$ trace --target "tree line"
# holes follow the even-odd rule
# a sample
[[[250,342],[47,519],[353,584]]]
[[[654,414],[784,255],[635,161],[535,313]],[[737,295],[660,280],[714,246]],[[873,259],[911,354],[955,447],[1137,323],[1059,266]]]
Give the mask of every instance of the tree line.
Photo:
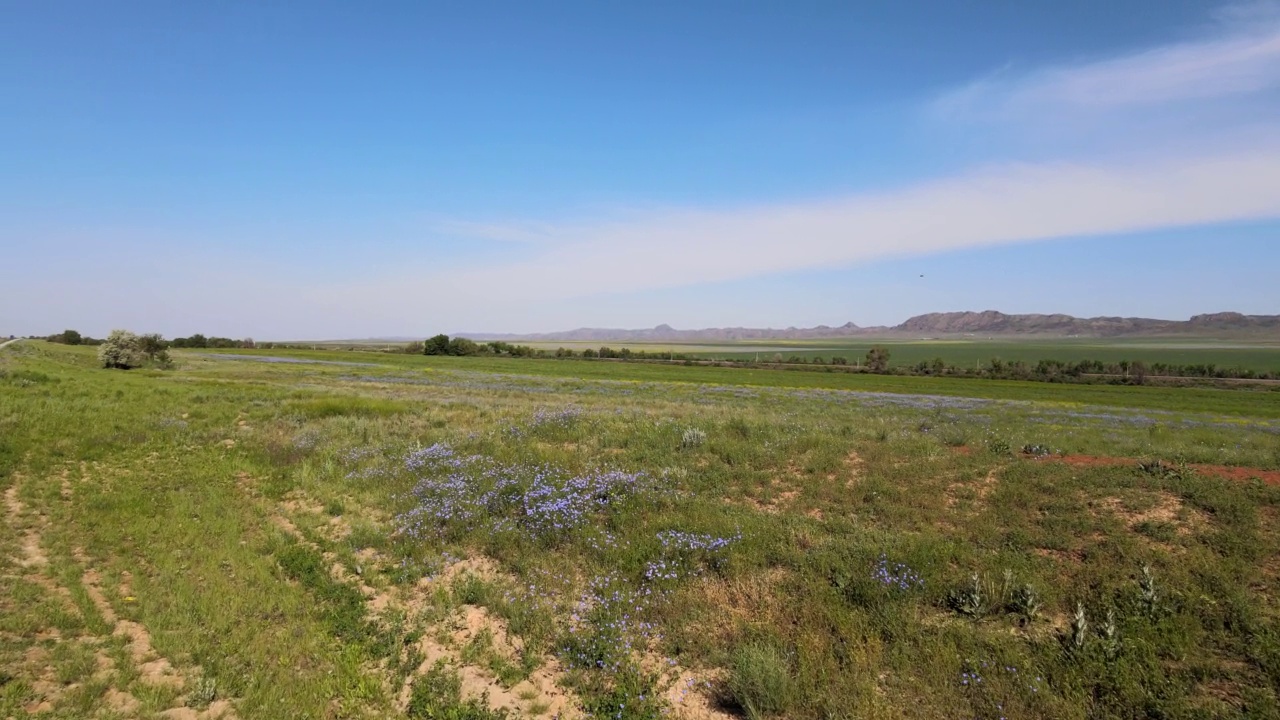
[[[890,368],[891,351],[885,346],[874,346],[863,356],[852,361],[846,356],[808,356],[775,354],[767,359],[713,359],[677,352],[605,347],[578,350],[562,347],[550,350],[501,342],[478,343],[468,339],[441,334],[406,347],[404,352],[440,356],[500,356],[543,358],[570,358],[673,362],[743,367],[772,367],[917,376],[935,376],[1074,383],[1101,383],[1141,385],[1160,379],[1233,380],[1280,380],[1280,371],[1265,371],[1211,364],[1182,364],[1134,360],[1106,361],[1085,359],[1076,361],[1047,359],[1031,362],[1020,360],[1007,361],[997,357],[973,366],[950,363],[941,358]]]
[[[919,376],[979,378],[1070,383],[1098,383],[1144,385],[1154,381],[1201,380],[1247,380],[1280,381],[1280,371],[1264,371],[1211,364],[1182,364],[1134,360],[1106,361],[1085,359],[1074,361],[1044,359],[1034,362],[993,358],[973,366],[950,363],[941,358],[890,368],[890,350],[884,346],[873,346],[862,358],[832,357],[775,354],[767,359],[714,359],[671,351],[638,350],[606,346],[578,350],[562,347],[550,350],[500,341],[477,342],[467,338],[439,334],[420,342],[410,343],[394,351],[432,356],[495,356],[534,358],[572,358],[747,367],[766,367]],[[106,340],[91,338],[71,329],[42,339],[69,345],[103,345],[115,340],[115,345],[126,349],[104,355],[104,366],[126,368],[147,364],[168,365],[168,348],[289,348],[291,343],[257,343],[251,338],[235,339],[199,334],[167,340],[158,334],[137,335],[117,330]]]
[[[186,337],[179,337],[167,340],[158,334],[149,334],[144,337],[154,338],[166,348],[187,348],[250,349],[262,347],[276,347],[280,345],[271,343],[259,344],[251,338],[236,339],[214,336],[207,337],[199,333]],[[96,339],[82,334],[75,330],[68,330],[41,338],[49,342],[70,345],[89,345],[96,346],[104,343],[105,339]],[[40,339],[36,335],[29,339]]]

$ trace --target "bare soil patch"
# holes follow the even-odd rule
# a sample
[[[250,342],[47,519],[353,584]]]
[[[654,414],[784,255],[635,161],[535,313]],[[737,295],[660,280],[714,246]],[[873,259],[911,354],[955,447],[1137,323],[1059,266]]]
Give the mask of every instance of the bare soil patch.
[[[1098,502],[1097,506],[1109,511],[1118,517],[1132,530],[1145,523],[1160,523],[1172,526],[1177,534],[1183,536],[1189,535],[1207,523],[1207,519],[1197,509],[1185,507],[1179,498],[1169,493],[1159,493],[1158,500],[1153,506],[1141,510],[1129,509],[1120,498],[1108,497]]]
[[[844,460],[844,466],[846,470],[847,479],[845,484],[846,488],[853,488],[861,478],[865,462],[856,450],[851,450],[846,456]]]
[[[972,488],[974,495],[973,503],[975,511],[984,506],[988,497],[998,487],[999,479],[999,473],[1004,469],[1003,465],[991,468],[983,478],[976,483],[955,482],[948,485],[944,492],[946,508],[953,508],[959,504],[961,499],[958,495],[959,491],[966,488]]]
[[[1196,463],[1187,465],[1187,467],[1205,475],[1235,481],[1246,481],[1257,479],[1272,485],[1280,485],[1280,470],[1270,470],[1236,466]],[[1052,456],[1038,460],[1042,462],[1058,462],[1077,467],[1099,467],[1134,466],[1139,462],[1137,459],[1088,455],[1066,455],[1064,456]]]
[[[1201,463],[1190,463],[1185,466],[1207,476],[1236,481],[1248,481],[1256,479],[1272,485],[1280,485],[1280,470],[1273,470],[1249,467]],[[1024,456],[1037,462],[1059,463],[1079,467],[1109,467],[1136,466],[1141,460],[1137,458],[1077,454],[1032,457]],[[953,452],[959,455],[972,455],[973,449],[965,446],[952,447]]]

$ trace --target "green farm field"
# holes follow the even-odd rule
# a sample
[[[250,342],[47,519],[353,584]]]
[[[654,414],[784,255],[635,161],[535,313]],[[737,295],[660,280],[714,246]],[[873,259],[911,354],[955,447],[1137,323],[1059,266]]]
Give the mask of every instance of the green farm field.
[[[1280,391],[1050,384],[561,360],[423,357],[347,351],[176,351],[173,369],[102,370],[91,349],[25,341],[0,349],[0,484],[7,521],[0,528],[0,718],[693,718],[1280,718]]]
[[[1193,338],[1172,340],[1152,339],[1068,339],[1052,340],[1032,339],[986,340],[925,340],[917,341],[862,339],[853,340],[759,341],[700,343],[639,343],[605,342],[530,343],[535,347],[551,350],[562,347],[578,351],[606,346],[658,353],[670,352],[708,358],[769,360],[776,354],[806,358],[842,356],[852,362],[861,360],[872,346],[880,345],[890,349],[890,367],[910,366],[940,358],[947,364],[968,367],[985,365],[995,357],[1005,361],[1022,361],[1034,365],[1038,360],[1119,362],[1123,360],[1184,365],[1209,365],[1269,372],[1280,371],[1280,340],[1254,343]]]

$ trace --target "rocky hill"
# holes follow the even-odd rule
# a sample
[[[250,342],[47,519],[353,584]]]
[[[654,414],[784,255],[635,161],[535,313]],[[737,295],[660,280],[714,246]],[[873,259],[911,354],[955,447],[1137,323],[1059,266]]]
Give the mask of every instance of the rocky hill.
[[[851,322],[836,327],[821,325],[810,328],[791,327],[783,329],[734,327],[679,330],[665,324],[648,329],[622,329],[582,328],[570,331],[539,334],[459,334],[476,339],[537,342],[696,342],[809,339],[860,337],[908,338],[982,336],[1103,337],[1206,337],[1230,339],[1280,340],[1280,315],[1245,315],[1234,311],[1196,315],[1186,321],[1128,317],[1104,317],[1080,318],[1063,314],[1009,314],[989,311],[932,313],[913,317],[896,326],[861,327]]]
[[[1228,336],[1277,334],[1275,339],[1280,340],[1280,316],[1248,316],[1233,312],[1197,315],[1186,321],[1117,317],[1078,318],[1062,314],[1043,315],[1039,314],[1009,315],[995,311],[976,312],[933,313],[914,317],[895,327],[893,331],[921,335],[1024,335],[1104,337],[1161,336]]]

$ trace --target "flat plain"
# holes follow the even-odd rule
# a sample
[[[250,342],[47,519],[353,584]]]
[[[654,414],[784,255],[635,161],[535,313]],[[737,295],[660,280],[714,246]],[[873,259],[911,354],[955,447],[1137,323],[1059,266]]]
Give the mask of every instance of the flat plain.
[[[425,718],[578,717],[995,718],[1280,717],[1280,527],[1280,393],[1258,390],[1093,386],[531,359],[441,358],[338,351],[176,352],[173,370],[99,370],[92,349],[23,341],[0,351],[0,486],[7,520],[0,530],[0,717],[101,718]]]
[[[1266,372],[1280,372],[1280,339],[1269,341],[1228,340],[1190,336],[1167,338],[957,338],[953,339],[849,338],[802,340],[683,343],[593,342],[533,342],[532,346],[548,350],[564,347],[580,352],[585,349],[597,349],[602,345],[656,353],[674,353],[703,358],[770,360],[773,356],[829,359],[835,356],[844,357],[851,363],[861,360],[873,346],[879,345],[890,349],[890,367],[901,367],[942,359],[946,364],[969,368],[986,365],[993,359],[1025,362],[1032,365],[1041,360],[1069,361],[1096,360],[1108,363],[1136,361],[1182,365],[1212,365]]]

